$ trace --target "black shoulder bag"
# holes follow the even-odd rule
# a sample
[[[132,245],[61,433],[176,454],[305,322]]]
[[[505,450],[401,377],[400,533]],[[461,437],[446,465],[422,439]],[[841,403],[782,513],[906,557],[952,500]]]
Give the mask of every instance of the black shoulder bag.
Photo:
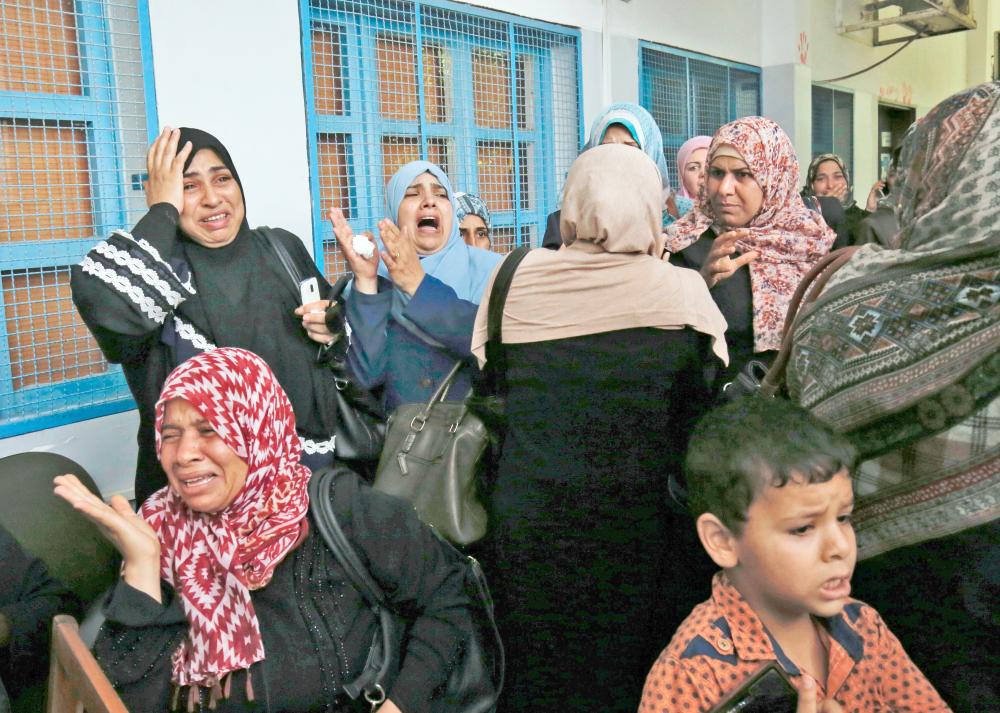
[[[379,622],[363,670],[357,678],[344,684],[344,690],[353,699],[363,696],[375,712],[384,701],[399,668],[405,643],[407,622],[388,602],[384,593],[372,577],[340,527],[333,509],[331,494],[342,471],[325,469],[313,474],[309,484],[310,506],[317,529],[330,550],[344,569],[349,580],[370,606]],[[466,591],[471,601],[472,630],[464,644],[461,659],[456,662],[447,681],[435,695],[430,707],[431,713],[490,713],[494,711],[503,686],[505,662],[503,647],[495,621],[492,598],[480,565],[474,558],[461,554],[439,535],[439,542],[463,565]]]
[[[507,393],[506,368],[506,351],[502,343],[502,327],[503,311],[512,281],[517,268],[532,248],[526,244],[514,250],[505,258],[494,280],[488,303],[487,322],[486,363],[476,387],[474,396],[468,400],[470,408],[487,426],[494,438],[494,447],[499,448],[506,425],[505,416],[505,400]]]
[[[376,461],[381,453],[385,435],[385,417],[380,405],[369,392],[357,386],[350,377],[346,361],[347,338],[340,297],[350,279],[347,274],[338,279],[327,298],[331,301],[326,313],[327,326],[337,337],[333,346],[339,348],[318,347],[317,361],[326,364],[333,373],[336,389],[337,424],[335,434],[335,454],[340,459],[359,461]],[[268,226],[262,226],[257,229],[267,239],[294,285],[297,294],[300,282],[305,278],[279,237]]]

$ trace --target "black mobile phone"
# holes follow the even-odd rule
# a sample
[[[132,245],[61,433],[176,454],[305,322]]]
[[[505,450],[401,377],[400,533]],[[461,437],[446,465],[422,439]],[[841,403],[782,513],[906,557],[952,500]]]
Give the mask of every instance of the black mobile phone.
[[[732,693],[713,709],[711,713],[795,713],[797,707],[798,693],[783,670],[774,662],[768,662],[759,669],[738,689]]]

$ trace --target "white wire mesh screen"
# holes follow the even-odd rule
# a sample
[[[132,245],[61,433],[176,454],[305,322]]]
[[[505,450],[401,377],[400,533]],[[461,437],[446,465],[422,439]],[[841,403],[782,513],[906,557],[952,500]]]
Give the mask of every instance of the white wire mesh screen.
[[[504,252],[519,244],[539,241],[547,213],[554,209],[562,179],[577,152],[580,133],[579,92],[579,45],[578,32],[448,2],[411,2],[310,0],[304,35],[308,121],[313,147],[314,231],[326,274],[331,277],[346,271],[325,214],[331,206],[343,209],[355,231],[375,231],[378,220],[386,216],[384,185],[401,165],[420,158],[437,163],[447,172],[455,190],[479,194],[491,210],[493,249]]]
[[[693,58],[690,53],[649,46],[644,43],[641,48],[640,61],[640,102],[652,114],[663,134],[665,156],[672,173],[671,178],[675,187],[679,187],[679,177],[674,175],[678,148],[689,138],[696,135],[713,135],[720,126],[737,118],[760,114],[760,69],[712,58]]]
[[[853,94],[815,85],[812,88],[812,152],[814,156],[824,153],[836,153],[844,160],[853,178]]]
[[[0,437],[120,409],[130,396],[118,368],[108,366],[71,302],[68,268],[113,229],[131,226],[146,209],[141,184],[145,166],[147,107],[137,0],[0,0],[0,303]]]

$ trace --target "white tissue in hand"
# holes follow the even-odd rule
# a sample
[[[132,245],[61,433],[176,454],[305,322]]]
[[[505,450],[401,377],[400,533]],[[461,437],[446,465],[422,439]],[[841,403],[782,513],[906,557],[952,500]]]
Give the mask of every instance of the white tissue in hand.
[[[365,235],[361,234],[353,235],[352,246],[354,251],[359,255],[365,259],[370,259],[374,255],[375,249],[374,243]]]

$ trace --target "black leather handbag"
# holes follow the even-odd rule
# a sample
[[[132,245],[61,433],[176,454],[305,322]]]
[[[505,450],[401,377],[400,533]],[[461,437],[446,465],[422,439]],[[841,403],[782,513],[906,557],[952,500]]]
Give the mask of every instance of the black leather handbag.
[[[357,386],[350,377],[346,361],[346,354],[348,342],[340,298],[351,276],[341,276],[334,285],[327,298],[331,302],[326,314],[327,327],[338,337],[332,345],[318,347],[317,361],[324,363],[330,368],[334,376],[336,391],[337,424],[335,434],[335,454],[340,459],[354,461],[376,461],[381,455],[386,429],[384,412],[378,402],[368,391]],[[266,237],[293,283],[296,290],[304,277],[284,245],[268,226],[261,226],[258,230]]]
[[[309,483],[310,504],[317,529],[330,550],[344,569],[349,580],[370,606],[379,622],[363,669],[356,679],[344,683],[344,690],[353,700],[363,696],[375,712],[385,700],[399,668],[406,637],[407,620],[393,609],[340,527],[332,507],[331,492],[340,477],[358,477],[346,469],[324,469],[314,474]],[[492,713],[503,688],[505,663],[504,650],[495,621],[492,597],[480,565],[475,559],[462,554],[439,536],[441,543],[464,568],[466,591],[472,603],[472,628],[449,678],[435,694],[430,706],[431,713]]]

